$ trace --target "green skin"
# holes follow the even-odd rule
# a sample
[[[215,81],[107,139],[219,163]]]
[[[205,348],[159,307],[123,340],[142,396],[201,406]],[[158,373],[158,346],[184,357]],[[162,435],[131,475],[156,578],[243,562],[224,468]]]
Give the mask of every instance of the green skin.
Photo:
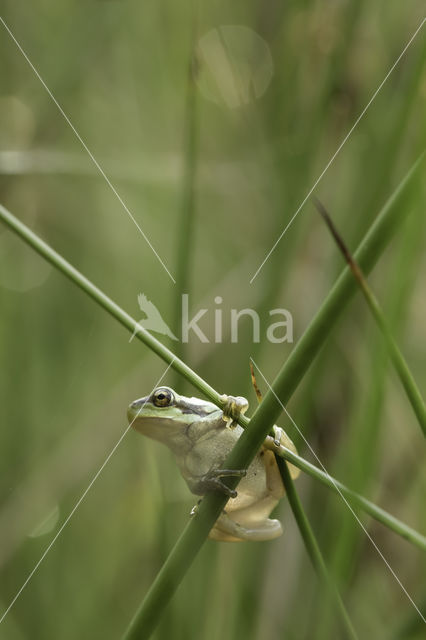
[[[223,463],[243,431],[239,425],[233,422],[233,416],[246,410],[248,406],[247,400],[240,397],[224,397],[227,406],[225,413],[214,404],[197,398],[180,396],[168,387],[158,387],[151,395],[134,401],[128,408],[128,421],[136,431],[168,446],[174,454],[181,473],[192,493],[202,496],[210,491],[222,491],[230,496],[226,509],[218,519],[210,533],[211,538],[222,541],[260,541],[273,539],[283,534],[280,521],[268,517],[284,493],[284,488],[273,453],[262,448],[246,471],[230,471],[222,468]],[[274,427],[275,438],[285,446],[296,452],[294,445],[282,429]],[[243,477],[238,486],[238,492],[232,491],[223,483],[222,478],[231,475]],[[299,471],[292,467],[292,474],[295,478]]]

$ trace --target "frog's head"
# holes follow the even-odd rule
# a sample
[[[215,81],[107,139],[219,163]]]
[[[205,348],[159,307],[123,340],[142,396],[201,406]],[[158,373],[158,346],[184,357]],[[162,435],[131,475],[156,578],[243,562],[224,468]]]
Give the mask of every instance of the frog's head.
[[[128,419],[131,426],[144,435],[160,441],[171,446],[173,441],[186,434],[189,427],[203,420],[215,412],[220,411],[217,406],[209,402],[196,398],[189,398],[179,395],[169,387],[163,386],[157,388],[148,396],[136,400],[129,405],[127,412]]]

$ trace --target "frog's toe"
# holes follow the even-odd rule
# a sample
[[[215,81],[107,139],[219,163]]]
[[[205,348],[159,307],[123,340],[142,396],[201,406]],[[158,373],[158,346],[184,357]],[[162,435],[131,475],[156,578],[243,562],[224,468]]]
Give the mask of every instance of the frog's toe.
[[[290,438],[283,429],[274,424],[273,430],[274,434],[274,445],[278,448],[282,446],[297,454],[297,450],[294,444]],[[300,470],[296,467],[290,463],[288,463],[289,470],[292,478],[295,479],[299,476]]]

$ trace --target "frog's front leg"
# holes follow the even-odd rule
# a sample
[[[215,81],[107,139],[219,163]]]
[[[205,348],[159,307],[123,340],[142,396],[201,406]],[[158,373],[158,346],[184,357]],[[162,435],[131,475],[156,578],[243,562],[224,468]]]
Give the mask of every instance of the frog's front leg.
[[[218,491],[231,498],[235,498],[237,495],[237,491],[229,488],[222,480],[222,478],[229,477],[236,477],[243,478],[246,474],[246,470],[213,469],[202,476],[199,476],[196,480],[192,478],[191,485],[191,491],[199,495],[203,495],[211,491]]]

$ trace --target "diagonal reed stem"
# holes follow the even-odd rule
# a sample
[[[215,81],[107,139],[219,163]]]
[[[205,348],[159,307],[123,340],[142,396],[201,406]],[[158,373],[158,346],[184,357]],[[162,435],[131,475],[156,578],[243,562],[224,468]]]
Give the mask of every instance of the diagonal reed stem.
[[[310,559],[319,578],[327,588],[331,598],[333,598],[341,619],[342,623],[346,630],[347,637],[356,640],[358,637],[346,610],[345,606],[339,592],[331,578],[325,563],[324,559],[297,492],[286,462],[281,458],[276,456],[277,463],[286,492],[287,497]]]
[[[193,237],[195,232],[196,212],[196,188],[199,135],[198,112],[198,103],[196,87],[196,78],[198,62],[196,52],[198,13],[198,3],[193,1],[191,5],[191,25],[189,57],[187,67],[186,98],[184,116],[184,164],[182,200],[180,207],[178,230],[176,264],[176,282],[173,293],[173,331],[178,335],[182,335],[182,294],[189,294],[191,286],[191,269],[193,253]],[[188,345],[179,340],[175,344],[175,355],[181,359],[185,358]],[[182,381],[177,371],[176,376],[172,386],[180,392]]]
[[[308,554],[319,579],[325,586],[341,618],[342,623],[346,631],[347,636],[353,640],[357,640],[357,635],[347,612],[344,604],[339,592],[330,576],[318,543],[316,539],[297,492],[287,464],[282,458],[275,454],[276,461],[286,493],[287,498],[291,508]],[[250,368],[253,387],[259,403],[262,401],[262,394],[258,386],[254,370],[253,360],[251,358],[250,363]]]
[[[388,352],[422,430],[426,437],[426,407],[419,389],[402,353],[399,348],[395,340],[377,299],[370,287],[359,265],[350,252],[336,228],[324,206],[316,197],[314,203],[320,214],[323,218],[344,258],[349,266],[354,277],[358,285],[362,292],[385,341]]]

